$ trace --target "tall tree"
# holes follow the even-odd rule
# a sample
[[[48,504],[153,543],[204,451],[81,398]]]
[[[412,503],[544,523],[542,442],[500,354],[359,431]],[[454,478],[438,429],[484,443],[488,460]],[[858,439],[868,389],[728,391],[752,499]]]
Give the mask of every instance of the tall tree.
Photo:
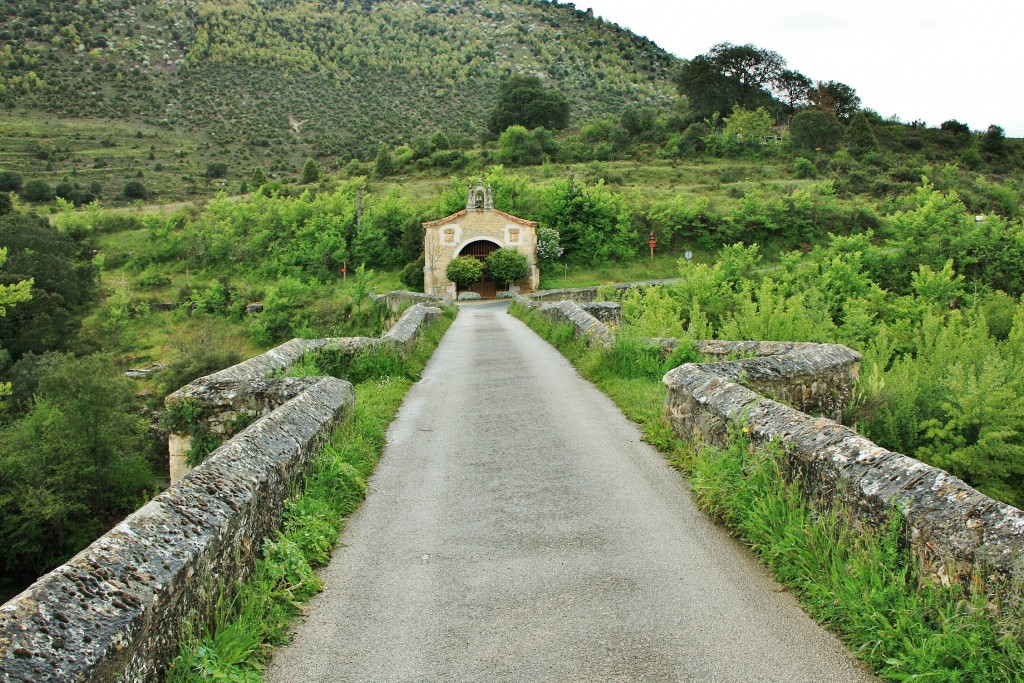
[[[395,172],[394,162],[390,152],[385,146],[381,146],[375,161],[375,175],[379,178],[390,176]]]
[[[250,187],[255,191],[267,183],[268,179],[265,170],[260,166],[256,166],[253,171],[250,182]]]
[[[4,570],[14,573],[37,573],[48,570],[88,544],[122,515],[135,509],[154,480],[143,450],[149,425],[138,413],[134,399],[135,385],[119,373],[112,357],[95,355],[80,358],[52,353],[40,363],[38,391],[27,414],[0,434],[0,532],[5,540],[0,555]]]
[[[86,306],[96,291],[97,275],[95,267],[88,259],[81,244],[54,228],[44,218],[15,212],[0,216],[0,242],[7,250],[7,261],[0,266],[0,285],[10,285],[27,280],[33,280],[33,297],[0,318],[0,345],[8,350],[16,361],[23,353],[65,349],[73,340]]]
[[[843,121],[847,121],[860,109],[861,101],[852,87],[837,81],[817,81],[814,87],[810,89],[808,95],[813,107],[822,111],[831,113]]]
[[[864,112],[858,112],[852,119],[844,135],[844,141],[846,146],[854,156],[859,157],[878,148],[878,143],[870,123]]]
[[[303,184],[308,184],[317,182],[320,178],[321,174],[321,170],[319,165],[316,160],[311,158],[305,162],[300,182]]]
[[[782,71],[774,84],[773,91],[777,99],[785,105],[789,111],[793,112],[809,104],[809,92],[813,84],[811,80],[799,72],[787,69]]]
[[[512,76],[500,86],[497,102],[488,119],[488,130],[496,136],[512,125],[520,125],[530,130],[541,128],[549,130],[561,130],[568,125],[570,113],[570,104],[563,94],[556,90],[544,87],[540,79],[534,76]]]
[[[1002,127],[993,124],[988,127],[986,131],[982,136],[979,144],[980,150],[992,157],[1001,158],[1006,156],[1007,152],[1005,140],[1005,133]]]
[[[770,106],[775,103],[772,93],[785,72],[786,60],[778,53],[751,45],[736,45],[726,42],[714,45],[707,54],[699,55],[682,66],[676,74],[675,82],[680,93],[689,99],[691,110],[697,118],[705,118],[717,113],[729,112],[737,104],[747,109],[755,109],[761,106]]]

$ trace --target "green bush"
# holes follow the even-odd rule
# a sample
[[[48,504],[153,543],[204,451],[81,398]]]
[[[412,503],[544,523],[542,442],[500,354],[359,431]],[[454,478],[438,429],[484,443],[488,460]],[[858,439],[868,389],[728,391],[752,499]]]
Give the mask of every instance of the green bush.
[[[400,280],[411,292],[419,292],[423,291],[424,283],[424,277],[425,257],[421,255],[420,257],[404,266],[400,274]]]
[[[794,148],[801,151],[819,151],[828,152],[836,150],[843,135],[843,126],[835,115],[829,112],[814,109],[810,109],[799,112],[793,117],[790,125],[791,133],[791,143]]]
[[[504,282],[509,288],[529,274],[529,264],[525,255],[513,248],[499,248],[487,256],[485,263],[486,269],[490,276],[499,282]]]
[[[47,202],[53,200],[55,194],[52,186],[44,180],[38,179],[34,179],[25,183],[22,195],[25,200],[36,203]]]
[[[19,173],[4,170],[6,171],[0,171],[0,193],[14,192],[18,192],[22,189],[23,183],[23,178]]]
[[[818,171],[814,163],[807,159],[802,157],[799,157],[793,160],[792,171],[797,178],[814,178],[818,176]]]
[[[321,170],[319,165],[315,159],[307,159],[303,167],[302,175],[300,181],[303,184],[308,184],[318,182],[321,176]]]
[[[147,269],[136,278],[135,285],[140,289],[157,289],[166,287],[172,285],[172,280],[168,276],[161,272],[151,269]]]
[[[149,194],[147,188],[141,181],[133,180],[126,183],[123,190],[123,196],[128,199],[143,199],[147,198]]]
[[[483,275],[485,268],[484,263],[472,256],[462,256],[452,259],[446,267],[445,276],[460,288],[468,288],[479,280]]]
[[[407,368],[400,349],[393,345],[381,344],[362,348],[353,353],[340,349],[322,349],[314,358],[314,364],[320,373],[344,379],[356,384],[369,380],[390,377],[408,377]]]

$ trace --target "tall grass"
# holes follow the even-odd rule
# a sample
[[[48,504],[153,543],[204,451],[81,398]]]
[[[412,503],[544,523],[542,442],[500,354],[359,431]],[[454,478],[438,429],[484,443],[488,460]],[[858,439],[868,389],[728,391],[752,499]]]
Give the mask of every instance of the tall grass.
[[[900,515],[892,514],[892,521],[882,533],[851,526],[846,516],[835,510],[823,513],[808,506],[797,484],[786,484],[781,470],[779,449],[773,444],[763,448],[755,448],[739,433],[725,449],[705,447],[692,454],[692,487],[700,507],[738,532],[776,579],[788,586],[816,620],[834,630],[857,656],[887,681],[1020,681],[1024,676],[1023,608],[1004,604],[997,610],[984,594],[976,594],[960,585],[944,587],[922,582],[914,559],[908,552]]]
[[[201,614],[184,626],[180,652],[166,674],[170,683],[196,683],[209,680],[247,683],[261,680],[261,672],[274,646],[287,642],[291,623],[300,612],[301,606],[323,587],[313,569],[326,565],[347,517],[357,508],[366,494],[366,480],[379,459],[385,444],[385,433],[414,377],[419,375],[456,313],[454,309],[446,311],[443,321],[426,327],[396,373],[389,362],[372,366],[386,369],[389,373],[367,378],[355,386],[357,399],[352,415],[338,427],[312,465],[303,488],[286,502],[283,530],[274,538],[266,540],[252,576],[230,597],[226,591],[211,619]]]
[[[635,342],[621,342],[609,350],[590,348],[573,335],[572,325],[554,323],[537,312],[514,304],[509,310],[563,352],[582,373],[613,398],[627,416],[642,425],[646,440],[660,449],[674,466],[690,476],[695,498],[702,509],[736,531],[773,574],[795,594],[813,617],[837,633],[853,654],[870,666],[883,680],[955,683],[1024,681],[1024,604],[994,601],[963,586],[941,587],[922,583],[914,561],[907,552],[904,532],[898,514],[882,533],[852,527],[840,509],[824,512],[807,506],[798,484],[784,481],[776,445],[753,449],[740,430],[724,450],[707,447],[695,450],[682,443],[661,418],[665,395],[652,351]],[[668,367],[695,360],[685,349],[664,363]]]

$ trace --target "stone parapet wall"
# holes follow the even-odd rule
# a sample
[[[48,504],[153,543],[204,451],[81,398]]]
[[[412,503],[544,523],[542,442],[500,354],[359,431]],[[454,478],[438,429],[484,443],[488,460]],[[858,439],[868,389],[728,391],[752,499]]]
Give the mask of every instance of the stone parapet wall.
[[[196,429],[206,429],[221,438],[230,438],[237,430],[237,425],[244,424],[269,413],[304,391],[314,382],[314,378],[271,378],[272,374],[284,372],[307,353],[329,348],[338,348],[350,353],[384,343],[380,338],[333,338],[311,340],[293,339],[260,355],[192,382],[169,395],[164,401],[169,413],[189,401],[201,407],[201,414],[196,423],[187,427],[175,426],[168,431],[168,454],[170,481],[175,484],[191,469],[185,461]]]
[[[742,384],[804,412],[819,411],[838,421],[842,421],[842,414],[852,397],[853,389],[859,375],[859,366],[862,355],[844,346],[810,343],[738,342],[707,340],[698,342],[698,350],[703,355],[721,358],[748,356],[736,360],[705,364],[701,366],[706,371]]]
[[[188,400],[202,408],[204,428],[224,431],[241,415],[260,417],[211,453],[197,468],[180,472],[180,480],[69,561],[43,577],[0,608],[0,682],[5,683],[46,681],[125,682],[158,681],[175,654],[184,621],[207,621],[221,597],[250,575],[264,539],[280,528],[286,498],[300,489],[311,458],[318,452],[337,421],[352,409],[356,397],[351,383],[331,377],[273,378],[310,352],[333,348],[351,352],[386,343],[404,351],[409,348],[423,325],[441,316],[441,310],[416,304],[382,338],[294,339],[261,355],[192,382],[167,398],[168,413]],[[171,448],[177,443],[182,459],[190,434],[172,434]]]
[[[839,418],[850,401],[862,355],[844,346],[806,343],[705,340],[697,342],[700,353],[722,361],[683,365],[666,373],[663,380],[667,388],[664,416],[677,436],[692,444],[726,445],[734,431],[744,426],[754,443],[778,442],[783,448],[783,466],[789,479],[798,481],[811,502],[824,509],[839,508],[851,517],[852,523],[875,529],[884,528],[894,511],[901,515],[911,551],[923,578],[946,584],[979,584],[1007,599],[1024,600],[1024,512],[988,497],[943,470],[883,448],[835,420],[811,415],[804,411],[818,411]],[[555,319],[569,319],[560,307],[519,296],[515,301]],[[674,339],[647,339],[650,344],[661,347],[667,358],[680,342]],[[576,324],[577,334],[587,334],[587,325]]]
[[[620,292],[631,289],[675,282],[677,278],[672,279],[641,281],[630,283],[622,283],[600,286],[537,291],[526,296],[536,301],[573,301],[577,303],[591,303],[598,300],[601,290],[610,287],[615,291]]]
[[[382,295],[372,294],[369,295],[372,300],[382,302],[392,311],[396,312],[407,306],[414,305],[418,303],[426,305],[438,306],[443,308],[453,305],[454,301],[452,297],[396,290]]]
[[[620,304],[611,302],[595,302],[579,304],[584,310],[606,325],[613,325],[618,326],[621,322],[621,314],[622,308]]]
[[[194,381],[168,396],[165,403],[170,413],[187,401],[192,401],[202,406],[202,413],[197,422],[186,429],[179,425],[169,430],[169,464],[171,483],[177,482],[188,471],[187,454],[197,429],[207,430],[221,437],[231,437],[237,425],[266,414],[302,391],[307,380],[300,378],[271,378],[272,374],[284,372],[308,353],[329,349],[340,349],[349,355],[377,345],[392,344],[405,353],[412,347],[421,326],[442,316],[441,309],[415,304],[406,310],[395,324],[380,338],[356,337],[349,338],[293,339],[258,356]]]
[[[280,528],[285,499],[300,486],[311,457],[317,453],[336,421],[352,408],[355,398],[351,384],[334,378],[314,378],[301,393],[224,444],[180,482],[156,497],[68,562],[35,582],[30,588],[0,608],[0,670],[4,682],[71,681],[90,683],[157,681],[175,654],[182,624],[189,619],[205,620],[212,613],[221,590],[250,575],[263,539]]]
[[[825,407],[842,410],[857,372],[848,366],[859,361],[859,355],[845,347],[817,345],[778,345],[778,356],[704,364],[687,364],[669,371],[663,379],[667,389],[665,416],[676,435],[690,443],[724,445],[736,427],[745,426],[754,442],[776,441],[783,447],[786,476],[799,480],[805,493],[815,503],[826,508],[839,507],[852,516],[854,522],[876,528],[883,527],[892,511],[901,514],[922,576],[944,583],[980,581],[990,586],[1001,585],[1019,593],[1024,571],[1024,512],[987,497],[946,472],[906,456],[886,450],[834,420],[813,416],[768,398],[743,385],[766,381],[765,391],[781,393],[784,398],[803,394],[809,385],[821,395],[835,392],[834,403]],[[786,382],[792,382],[794,391],[786,391]]]
[[[553,303],[541,303],[519,295],[514,301],[528,308],[537,310],[546,317],[556,322],[567,322],[573,325],[577,335],[585,337],[591,345],[598,345],[609,347],[614,344],[615,337],[609,327],[583,308],[580,304],[570,301],[560,301]]]
[[[422,304],[417,304],[406,310],[401,317],[381,338],[384,342],[396,344],[404,351],[410,350],[422,325],[427,324],[438,319],[443,315],[440,308],[426,306]]]

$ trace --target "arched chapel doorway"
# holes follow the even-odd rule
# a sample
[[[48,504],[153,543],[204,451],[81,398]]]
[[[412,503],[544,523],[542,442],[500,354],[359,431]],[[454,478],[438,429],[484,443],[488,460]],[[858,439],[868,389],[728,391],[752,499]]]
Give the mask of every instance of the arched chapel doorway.
[[[470,256],[484,262],[489,255],[500,248],[499,245],[491,241],[481,239],[473,241],[465,245],[456,256]],[[497,293],[497,282],[485,272],[481,279],[472,285],[469,289],[464,291],[472,291],[478,293],[483,298],[495,298]]]

